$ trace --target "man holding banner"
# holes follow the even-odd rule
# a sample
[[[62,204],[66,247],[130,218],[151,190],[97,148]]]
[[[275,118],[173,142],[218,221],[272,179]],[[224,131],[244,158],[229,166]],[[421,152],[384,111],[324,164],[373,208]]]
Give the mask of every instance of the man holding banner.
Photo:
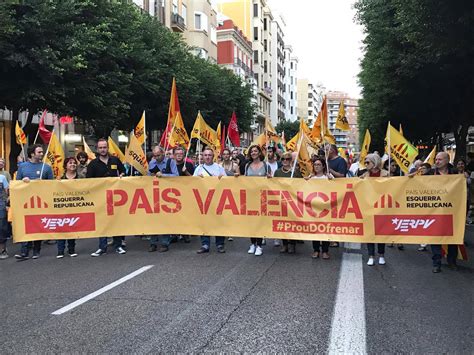
[[[224,168],[218,164],[213,162],[214,156],[214,152],[212,148],[206,147],[203,152],[204,163],[200,165],[196,168],[194,172],[194,176],[207,177],[216,176],[220,178],[226,175]],[[201,236],[201,247],[196,253],[200,254],[208,253],[210,248],[210,236]],[[225,241],[225,237],[221,237],[216,236],[215,241],[218,254],[219,253],[225,253],[224,245]]]
[[[44,153],[42,145],[38,144],[33,145],[28,147],[28,156],[30,157],[30,161],[26,161],[20,165],[16,176],[16,180],[21,180],[28,183],[31,180],[42,180],[40,179],[51,180],[54,178],[52,168],[47,164],[43,162]],[[29,256],[29,250],[33,247],[33,254],[32,258],[35,259],[39,258],[41,247],[41,240],[37,241],[22,242],[20,254],[15,255],[15,258],[21,260],[26,260]]]
[[[174,177],[179,176],[175,161],[170,158],[165,158],[165,152],[163,148],[159,146],[155,146],[152,151],[153,155],[153,159],[149,162],[149,174],[153,176],[160,177]],[[149,252],[155,252],[157,249],[157,245],[160,241],[160,247],[159,252],[167,252],[169,248],[171,237],[170,235],[166,235],[156,236],[156,235],[151,237],[150,242]]]
[[[86,177],[91,178],[118,177],[124,176],[125,172],[125,168],[118,158],[109,155],[108,147],[108,143],[106,139],[102,138],[97,141],[97,149],[98,153],[96,159],[92,160],[88,165]],[[93,257],[97,257],[106,253],[107,249],[107,237],[99,237],[99,249],[90,255]],[[113,245],[117,253],[124,254],[127,252],[122,247],[122,243],[123,237],[113,237]]]

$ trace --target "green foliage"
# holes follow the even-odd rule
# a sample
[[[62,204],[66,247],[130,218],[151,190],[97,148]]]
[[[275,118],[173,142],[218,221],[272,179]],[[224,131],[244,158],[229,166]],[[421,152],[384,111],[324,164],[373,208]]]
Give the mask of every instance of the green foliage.
[[[359,128],[362,133],[368,127],[372,133],[373,149],[382,149],[387,122],[391,121],[394,126],[403,125],[405,135],[416,143],[434,143],[441,133],[455,132],[457,151],[461,155],[465,153],[467,129],[474,120],[471,101],[473,96],[472,65],[473,52],[472,31],[471,25],[474,18],[474,12],[471,1],[463,0],[458,1],[404,0],[359,0],[356,4],[358,22],[365,27],[366,37],[364,41],[365,55],[361,63],[362,70],[359,75],[359,80],[362,87],[363,99],[359,101]]]
[[[285,134],[285,138],[287,142],[297,134],[299,130],[300,122],[298,121],[293,121],[283,120],[285,121],[281,121],[276,125],[275,130],[281,134],[284,130]]]
[[[134,5],[121,1],[94,0],[54,0],[50,1],[33,0],[26,2],[0,3],[0,70],[2,77],[0,84],[0,106],[16,111],[27,110],[34,112],[46,108],[52,112],[73,115],[92,126],[98,136],[107,136],[113,128],[129,130],[136,124],[143,110],[147,110],[147,129],[163,129],[166,124],[172,77],[176,78],[181,107],[186,127],[190,130],[199,109],[210,125],[216,126],[220,119],[227,125],[233,110],[237,113],[241,132],[249,130],[254,111],[251,101],[252,92],[249,87],[229,71],[207,61],[194,57],[181,37],[161,25],[156,19],[144,14]],[[27,124],[26,133],[33,133]]]

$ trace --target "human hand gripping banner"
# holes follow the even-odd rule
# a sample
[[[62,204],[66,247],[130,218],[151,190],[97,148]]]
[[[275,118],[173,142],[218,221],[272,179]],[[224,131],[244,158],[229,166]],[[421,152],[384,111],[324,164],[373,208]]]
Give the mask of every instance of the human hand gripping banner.
[[[11,198],[13,213],[14,242],[47,239],[89,238],[105,236],[173,234],[212,235],[239,237],[268,237],[272,238],[361,242],[381,242],[443,244],[463,244],[466,209],[466,185],[463,175],[446,176],[424,176],[358,179],[312,180],[276,178],[229,177],[217,178],[183,177],[169,178],[137,177],[24,182],[16,181],[11,184]]]

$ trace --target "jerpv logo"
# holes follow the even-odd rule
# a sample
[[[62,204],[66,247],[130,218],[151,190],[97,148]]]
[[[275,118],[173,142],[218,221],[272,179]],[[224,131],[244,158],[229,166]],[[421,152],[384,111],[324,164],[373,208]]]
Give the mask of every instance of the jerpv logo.
[[[374,223],[375,235],[393,235],[416,236],[453,236],[453,215],[419,215],[374,215]]]
[[[52,233],[63,233],[87,231],[95,231],[95,213],[89,212],[84,213],[54,214],[45,214],[25,215],[25,234],[35,234],[39,233],[43,234]],[[48,205],[40,196],[34,195],[23,205],[25,209],[44,209],[48,208]]]
[[[395,200],[391,194],[384,194],[380,196],[380,197],[374,204],[374,208],[395,208],[393,207],[399,208],[400,204]]]

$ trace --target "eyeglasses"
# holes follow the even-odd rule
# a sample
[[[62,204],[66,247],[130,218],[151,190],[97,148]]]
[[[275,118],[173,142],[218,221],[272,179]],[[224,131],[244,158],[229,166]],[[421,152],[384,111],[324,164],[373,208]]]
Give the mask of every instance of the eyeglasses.
[[[283,158],[280,160],[285,161],[291,161],[291,158]]]

